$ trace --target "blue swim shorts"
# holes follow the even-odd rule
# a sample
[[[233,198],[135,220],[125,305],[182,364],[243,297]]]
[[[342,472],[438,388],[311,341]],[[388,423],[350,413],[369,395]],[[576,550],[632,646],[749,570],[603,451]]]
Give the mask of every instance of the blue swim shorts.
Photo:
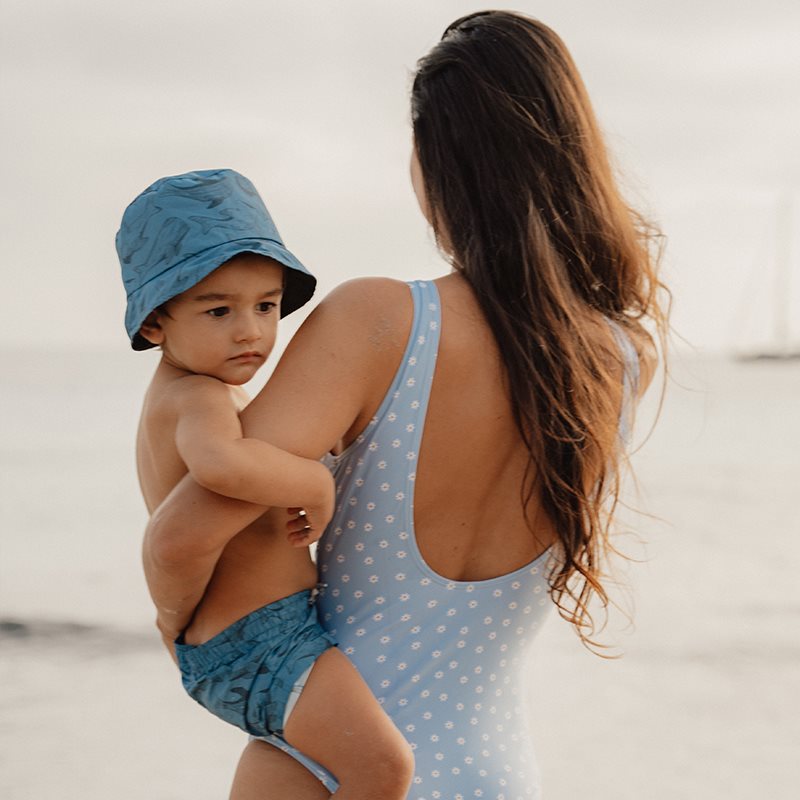
[[[179,637],[175,645],[184,687],[190,696],[213,714],[252,735],[262,737],[272,734],[282,734],[286,705],[294,684],[324,651],[335,645],[335,641],[319,624],[311,590],[304,590],[269,604],[240,619],[205,643],[198,645],[187,645]]]

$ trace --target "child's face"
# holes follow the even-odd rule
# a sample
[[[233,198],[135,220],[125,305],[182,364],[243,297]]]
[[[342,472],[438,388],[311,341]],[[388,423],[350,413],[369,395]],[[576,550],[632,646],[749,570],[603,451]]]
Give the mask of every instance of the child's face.
[[[175,367],[197,374],[209,375],[231,385],[241,385],[250,380],[269,355],[275,343],[283,286],[283,267],[269,258],[246,252],[225,263],[192,288],[169,301],[166,314],[158,314],[158,327],[143,327],[142,332],[150,341],[161,345],[164,359]]]

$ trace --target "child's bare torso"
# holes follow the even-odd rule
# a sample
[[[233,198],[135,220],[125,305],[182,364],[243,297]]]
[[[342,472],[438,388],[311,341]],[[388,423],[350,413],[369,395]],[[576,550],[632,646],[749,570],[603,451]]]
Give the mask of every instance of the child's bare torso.
[[[287,542],[285,524],[287,519],[286,510],[275,508],[268,511],[234,537],[228,544],[220,557],[204,595],[184,636],[187,643],[196,644],[206,641],[240,618],[266,604],[312,586],[316,580],[316,571],[307,549],[293,547]],[[137,434],[136,458],[139,483],[148,510],[151,514],[188,472],[176,446],[177,415],[170,400],[174,382],[182,379],[181,373],[162,364],[157,370],[145,396]],[[239,387],[230,386],[231,404],[239,413],[248,402],[247,394]]]

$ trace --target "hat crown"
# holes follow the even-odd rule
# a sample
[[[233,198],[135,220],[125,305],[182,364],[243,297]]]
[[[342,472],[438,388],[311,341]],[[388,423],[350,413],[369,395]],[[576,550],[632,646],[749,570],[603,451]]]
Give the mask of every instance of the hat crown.
[[[116,243],[125,289],[129,295],[160,274],[173,268],[186,259],[210,248],[241,239],[268,239],[282,245],[282,240],[271,217],[253,184],[241,174],[229,169],[217,169],[192,172],[159,179],[138,196],[125,210]]]
[[[272,219],[255,187],[246,177],[230,169],[216,169],[190,172],[157,180],[143,192],[126,208],[115,241],[127,297],[125,325],[134,350],[147,349],[154,346],[138,332],[148,314],[172,298],[191,288],[233,257],[246,252],[264,256],[285,266],[285,281],[280,313],[282,317],[301,307],[313,296],[316,280],[308,270],[285,246]]]

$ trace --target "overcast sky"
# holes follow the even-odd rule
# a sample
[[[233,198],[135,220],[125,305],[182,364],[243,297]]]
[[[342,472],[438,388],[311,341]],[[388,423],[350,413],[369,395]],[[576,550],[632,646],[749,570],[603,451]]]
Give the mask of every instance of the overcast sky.
[[[6,346],[126,348],[123,293],[113,242],[124,206],[157,177],[198,168],[232,167],[248,175],[259,188],[288,245],[317,273],[322,293],[348,277],[377,273],[403,278],[430,277],[443,272],[406,178],[410,136],[407,107],[409,78],[415,63],[456,16],[484,7],[473,2],[414,0],[400,2],[232,0],[224,3],[165,0],[120,4],[99,0],[2,0],[0,7],[0,176],[0,271],[12,296],[0,323],[0,340]],[[626,178],[627,194],[659,221],[669,238],[664,274],[674,290],[676,330],[700,349],[731,348],[769,335],[780,203],[796,194],[793,212],[795,267],[800,257],[800,4],[793,0],[760,2],[621,0],[607,3],[542,0],[512,5],[545,21],[562,35],[580,67],[610,145]],[[794,309],[800,313],[800,270],[795,268]]]

